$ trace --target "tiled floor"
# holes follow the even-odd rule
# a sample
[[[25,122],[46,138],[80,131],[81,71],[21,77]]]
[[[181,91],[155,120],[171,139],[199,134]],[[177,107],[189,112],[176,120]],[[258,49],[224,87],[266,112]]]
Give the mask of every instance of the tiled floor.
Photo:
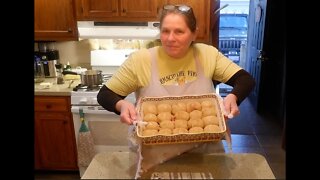
[[[286,179],[286,153],[282,146],[282,141],[283,127],[282,122],[270,116],[262,116],[258,114],[254,111],[250,101],[247,99],[242,102],[240,106],[240,116],[234,119],[230,120],[229,124],[233,124],[231,128],[232,147],[233,153],[243,153],[247,152],[260,154],[264,156],[268,162],[274,174],[277,179]],[[240,129],[242,130],[237,130],[236,128]]]
[[[263,155],[267,160],[274,174],[277,179],[286,179],[286,152],[282,148],[282,124],[270,117],[262,117],[253,111],[253,109],[249,101],[245,100],[240,106],[241,118],[235,119],[230,120],[230,123],[239,123],[239,124],[231,126],[232,150],[233,153],[257,153]],[[80,179],[78,172],[35,172],[35,179]],[[241,128],[241,123],[244,128],[237,132],[237,127]],[[224,141],[225,146],[227,145]]]
[[[258,135],[243,135],[233,134],[232,136],[231,134],[232,140],[232,152],[235,153],[255,153],[263,155],[266,159],[276,178],[279,179],[285,179],[286,177],[286,173],[285,169],[286,167],[285,158],[286,154],[285,152],[281,147],[281,140],[280,142],[281,137],[280,136]]]

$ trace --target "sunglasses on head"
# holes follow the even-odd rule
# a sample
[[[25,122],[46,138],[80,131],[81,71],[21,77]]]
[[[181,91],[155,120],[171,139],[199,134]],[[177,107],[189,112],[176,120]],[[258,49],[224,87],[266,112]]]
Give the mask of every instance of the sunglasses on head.
[[[165,10],[172,10],[177,9],[182,12],[187,12],[192,8],[186,5],[164,5],[163,8]]]

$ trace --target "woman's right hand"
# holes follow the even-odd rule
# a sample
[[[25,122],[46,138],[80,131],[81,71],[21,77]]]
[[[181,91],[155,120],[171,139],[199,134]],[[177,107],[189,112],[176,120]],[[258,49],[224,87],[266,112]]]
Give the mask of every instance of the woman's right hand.
[[[120,121],[129,125],[132,125],[133,123],[137,118],[137,113],[135,107],[132,103],[125,100],[121,100],[116,103],[116,108],[120,113]]]

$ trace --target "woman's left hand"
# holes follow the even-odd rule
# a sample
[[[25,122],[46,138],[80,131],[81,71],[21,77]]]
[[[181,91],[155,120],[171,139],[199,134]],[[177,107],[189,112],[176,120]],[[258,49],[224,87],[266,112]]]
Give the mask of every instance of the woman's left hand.
[[[224,99],[223,101],[226,113],[227,113],[229,119],[230,118],[235,117],[236,116],[240,114],[240,111],[237,104],[237,97],[233,94],[228,94]],[[231,114],[231,117],[230,116]]]
[[[120,113],[120,121],[123,123],[127,123],[125,124],[131,125],[137,118],[137,113],[135,109],[135,107],[132,103],[125,100],[121,100],[116,103],[116,107]]]

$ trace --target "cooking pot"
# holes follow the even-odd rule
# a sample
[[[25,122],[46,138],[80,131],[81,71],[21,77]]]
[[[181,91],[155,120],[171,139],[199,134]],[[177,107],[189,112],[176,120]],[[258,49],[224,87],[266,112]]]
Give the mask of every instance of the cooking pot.
[[[102,71],[100,70],[89,70],[85,71],[80,74],[81,78],[81,84],[89,87],[92,87],[100,85],[103,83],[103,78]]]

